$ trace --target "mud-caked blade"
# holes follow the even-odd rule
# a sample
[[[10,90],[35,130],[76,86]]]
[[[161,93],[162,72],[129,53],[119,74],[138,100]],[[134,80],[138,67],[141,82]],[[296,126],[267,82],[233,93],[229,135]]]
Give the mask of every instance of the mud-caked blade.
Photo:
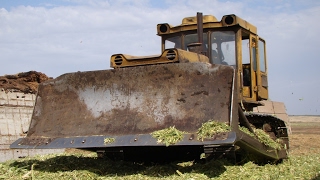
[[[191,133],[197,132],[198,128],[205,122],[212,119],[221,122],[229,123],[232,97],[232,89],[234,69],[230,66],[214,65],[203,63],[176,63],[174,64],[167,64],[96,71],[71,73],[62,75],[54,79],[41,84],[39,88],[32,120],[27,138],[33,138],[42,137],[51,138],[85,136],[116,136],[140,134],[148,134],[155,131],[173,126],[179,130]]]

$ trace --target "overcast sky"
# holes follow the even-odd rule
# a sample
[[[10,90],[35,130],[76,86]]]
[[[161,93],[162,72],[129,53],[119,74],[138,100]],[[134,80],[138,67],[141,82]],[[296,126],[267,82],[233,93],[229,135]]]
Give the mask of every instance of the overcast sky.
[[[143,55],[160,54],[160,37],[156,36],[156,24],[166,22],[172,25],[181,24],[182,17],[195,16],[197,12],[215,15],[219,21],[225,14],[235,14],[257,26],[259,35],[267,41],[267,51],[269,78],[269,95],[271,100],[285,102],[289,115],[320,115],[320,44],[320,0],[266,0],[262,1],[250,0],[237,1],[207,0],[168,0],[164,1],[154,0],[119,0],[115,1],[107,0],[0,0],[0,75],[11,74],[33,70],[42,72],[53,78],[68,72],[85,71],[108,69],[110,56],[117,53],[136,55]]]

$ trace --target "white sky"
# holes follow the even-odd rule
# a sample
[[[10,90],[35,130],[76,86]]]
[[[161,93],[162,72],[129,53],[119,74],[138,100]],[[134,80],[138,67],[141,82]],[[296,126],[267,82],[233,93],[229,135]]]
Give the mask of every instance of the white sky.
[[[320,38],[318,34],[320,27],[320,0],[266,0],[262,1],[250,0],[237,1],[233,0],[228,1],[216,0],[168,0],[164,1],[152,0],[119,0],[115,1],[107,0],[0,0],[0,75],[11,74],[33,70],[42,72],[53,78],[65,73],[79,71],[89,71],[109,68],[109,59],[112,54],[120,53],[135,55],[143,55],[160,54],[160,37],[156,36],[156,24],[161,23],[168,23],[174,25],[180,24],[183,17],[190,16],[195,16],[197,12],[215,15],[219,21],[225,14],[235,14],[257,26],[259,35],[267,41],[267,51],[269,78],[269,95],[271,100],[285,102],[289,115],[320,115],[320,96],[319,92],[320,86],[320,47]]]

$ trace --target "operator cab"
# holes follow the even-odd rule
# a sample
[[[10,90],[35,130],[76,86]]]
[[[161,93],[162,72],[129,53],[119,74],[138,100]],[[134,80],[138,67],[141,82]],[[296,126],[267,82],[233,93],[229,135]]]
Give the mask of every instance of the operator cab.
[[[208,57],[211,64],[215,64],[228,65],[234,67],[236,70],[238,81],[238,87],[240,88],[239,99],[245,103],[252,104],[255,102],[268,99],[268,91],[267,68],[265,51],[265,41],[257,35],[257,28],[248,22],[235,15],[224,15],[220,22],[213,15],[204,15],[200,17],[188,17],[183,19],[181,25],[176,26],[172,26],[166,23],[157,25],[157,31],[162,40],[162,52],[167,49],[174,48],[190,51],[189,46],[194,44],[201,43],[200,53],[205,55]]]

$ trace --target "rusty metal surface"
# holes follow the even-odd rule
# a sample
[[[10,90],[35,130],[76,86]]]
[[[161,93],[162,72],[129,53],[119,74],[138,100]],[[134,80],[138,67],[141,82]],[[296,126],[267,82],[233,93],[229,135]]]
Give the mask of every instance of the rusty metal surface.
[[[194,133],[205,122],[211,119],[222,122],[229,122],[230,104],[232,93],[232,79],[234,71],[232,67],[202,63],[182,63],[178,64],[171,64],[147,66],[109,70],[69,73],[40,85],[30,128],[27,137],[31,138],[44,137],[53,138],[83,136],[114,136],[142,134],[148,134],[156,130],[162,129],[173,126],[180,130]]]
[[[198,42],[200,45],[199,55],[200,54],[204,54],[205,56],[206,52],[205,49],[205,45],[203,43],[203,17],[202,13],[198,12],[197,13],[197,28]]]

